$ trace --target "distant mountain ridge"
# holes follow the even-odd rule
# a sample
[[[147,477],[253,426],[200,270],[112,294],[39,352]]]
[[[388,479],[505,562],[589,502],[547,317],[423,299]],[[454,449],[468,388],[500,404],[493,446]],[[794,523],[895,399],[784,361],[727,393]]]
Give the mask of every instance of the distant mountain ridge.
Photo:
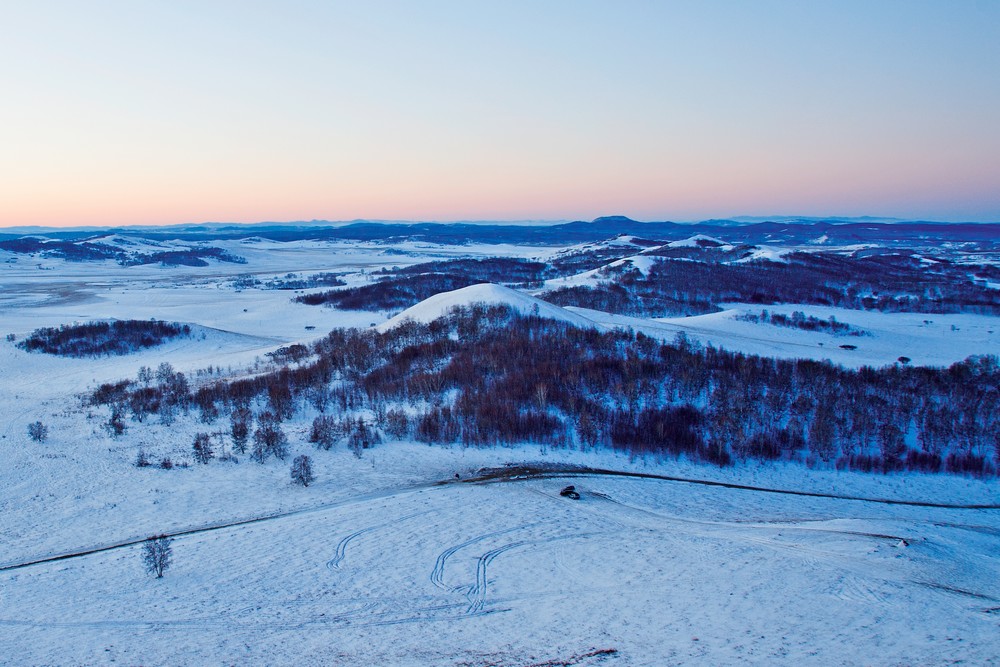
[[[899,221],[883,218],[805,218],[776,216],[758,221],[746,218],[711,220],[697,223],[659,222],[642,222],[620,215],[600,217],[594,220],[552,224],[401,222],[358,221],[338,224],[324,221],[249,224],[209,223],[163,227],[115,227],[100,229],[19,228],[0,233],[0,244],[29,236],[77,243],[109,234],[153,240],[176,240],[192,242],[259,237],[275,241],[328,240],[387,242],[406,240],[461,245],[473,243],[490,244],[554,245],[593,242],[624,234],[667,241],[687,238],[696,233],[721,237],[731,243],[762,244],[799,244],[817,242],[833,245],[864,243],[892,244],[922,242],[933,245],[945,242],[996,244],[1000,239],[1000,223],[948,223],[925,221]]]

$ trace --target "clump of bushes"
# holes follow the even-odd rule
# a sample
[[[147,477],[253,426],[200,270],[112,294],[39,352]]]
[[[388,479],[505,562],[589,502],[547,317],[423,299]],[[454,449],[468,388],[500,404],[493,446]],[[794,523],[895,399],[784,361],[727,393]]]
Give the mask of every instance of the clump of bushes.
[[[121,320],[109,322],[90,322],[82,324],[37,329],[17,345],[22,350],[77,358],[82,357],[119,356],[159,345],[172,338],[191,335],[190,326],[156,320]]]

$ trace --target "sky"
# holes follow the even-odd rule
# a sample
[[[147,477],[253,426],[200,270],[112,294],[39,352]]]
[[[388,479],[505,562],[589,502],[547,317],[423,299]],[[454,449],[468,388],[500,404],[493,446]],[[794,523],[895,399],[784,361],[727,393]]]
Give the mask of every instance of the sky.
[[[642,220],[695,220],[745,215],[880,216],[952,221],[1000,221],[1000,0],[747,2],[615,0],[394,1],[224,0],[0,0],[0,226],[55,226],[368,219],[423,220],[572,220],[619,214]]]

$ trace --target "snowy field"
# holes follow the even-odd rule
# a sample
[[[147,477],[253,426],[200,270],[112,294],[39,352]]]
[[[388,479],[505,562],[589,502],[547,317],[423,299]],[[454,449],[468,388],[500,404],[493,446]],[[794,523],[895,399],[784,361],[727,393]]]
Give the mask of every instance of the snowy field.
[[[998,656],[1000,511],[928,508],[756,492],[647,479],[579,476],[434,486],[406,484],[358,494],[345,493],[338,485],[368,464],[345,454],[326,480],[308,489],[275,489],[317,509],[267,521],[189,534],[174,540],[175,563],[161,581],[143,574],[137,545],[0,573],[0,640],[14,664],[327,664],[458,665],[603,664],[626,665],[713,664],[991,664]],[[423,447],[401,445],[375,467],[417,459]],[[558,490],[571,483],[583,494],[579,502],[559,497]],[[456,464],[497,455],[452,452]],[[170,486],[169,473],[153,471],[157,486]],[[94,536],[80,529],[78,540]]]
[[[630,317],[571,307],[566,309],[607,327],[627,328],[669,342],[681,333],[694,343],[761,356],[791,359],[803,358],[830,362],[850,368],[865,366],[879,367],[894,364],[903,356],[913,365],[944,367],[974,355],[1000,354],[1000,318],[966,314],[887,313],[808,305],[768,305],[728,304],[725,311],[696,316],[652,319]],[[856,336],[805,330],[746,320],[745,316],[759,316],[762,311],[789,316],[796,311],[821,320],[828,320],[832,317],[862,333]]]
[[[197,384],[208,365],[225,375],[254,371],[276,347],[316,339],[332,327],[381,325],[391,314],[346,312],[294,303],[290,291],[232,288],[234,277],[339,272],[349,284],[363,284],[379,268],[466,255],[539,256],[552,249],[252,242],[226,247],[249,262],[196,268],[131,267],[24,259],[0,262],[0,334],[22,337],[35,328],[103,318],[160,319],[191,324],[194,334],[127,357],[76,360],[24,352],[0,339],[0,663],[18,665],[162,664],[359,665],[651,665],[694,664],[883,665],[1000,663],[1000,509],[932,507],[764,492],[656,479],[578,475],[468,483],[480,468],[523,462],[569,464],[839,496],[963,505],[1000,505],[998,483],[946,475],[868,475],[812,470],[793,464],[743,464],[722,470],[678,461],[632,460],[606,453],[516,448],[483,451],[389,442],[356,457],[345,451],[318,452],[305,440],[312,414],[302,414],[286,426],[292,452],[312,455],[318,481],[307,489],[289,484],[287,463],[222,463],[171,470],[133,467],[137,449],[185,461],[195,431],[225,431],[227,423],[149,423],[113,440],[78,398],[98,383],[135,377],[139,368],[167,361]],[[915,364],[945,365],[969,355],[1000,352],[996,317],[886,314],[798,306],[766,307],[772,312],[831,317],[867,331],[866,337],[836,336],[740,320],[762,307],[733,304],[726,312],[693,318],[645,320],[552,306],[552,314],[585,326],[626,326],[670,341],[681,330],[694,342],[773,356],[827,359],[849,366],[892,364],[904,354]],[[161,581],[144,574],[137,545],[114,546],[164,532],[185,532],[174,540],[174,563]],[[533,298],[502,288],[474,288],[468,293],[533,309]],[[25,426],[38,419],[50,426],[48,442],[29,442]],[[414,312],[422,318],[456,301],[444,295]],[[92,554],[20,567],[25,562],[96,548]],[[583,494],[579,502],[559,497],[558,490],[572,483]]]

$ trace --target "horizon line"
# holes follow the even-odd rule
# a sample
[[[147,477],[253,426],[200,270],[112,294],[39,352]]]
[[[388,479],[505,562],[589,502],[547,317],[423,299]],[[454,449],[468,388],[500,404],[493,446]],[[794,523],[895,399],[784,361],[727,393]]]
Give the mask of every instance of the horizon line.
[[[639,220],[623,215],[606,215],[589,220],[551,219],[470,219],[442,220],[385,219],[358,218],[347,220],[314,219],[310,220],[265,220],[249,222],[233,221],[211,221],[167,223],[157,224],[153,223],[61,226],[53,225],[16,225],[0,227],[0,231],[8,233],[28,233],[32,231],[55,230],[66,232],[108,230],[146,230],[188,228],[203,226],[222,227],[305,226],[347,226],[359,224],[398,225],[422,225],[543,226],[554,226],[578,223],[590,224],[618,220],[629,223],[694,225],[726,223],[749,225],[771,222],[782,223],[815,223],[850,224],[854,223],[893,224],[978,225],[1000,224],[1000,220],[972,221],[952,221],[882,216],[814,216],[802,215],[738,216],[709,218],[698,220]]]

